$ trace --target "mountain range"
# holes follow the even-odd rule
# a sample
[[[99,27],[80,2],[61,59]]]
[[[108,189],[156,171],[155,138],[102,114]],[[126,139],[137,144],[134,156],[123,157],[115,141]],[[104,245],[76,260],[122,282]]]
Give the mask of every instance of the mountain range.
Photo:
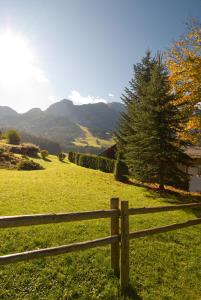
[[[107,103],[101,103],[78,105],[74,105],[72,101],[64,99],[51,105],[44,111],[38,108],[34,108],[25,113],[18,113],[10,107],[4,106],[0,106],[0,128],[15,128],[21,133],[23,137],[28,139],[30,143],[33,139],[39,146],[43,139],[47,141],[57,143],[63,151],[68,151],[77,148],[78,151],[88,151],[95,152],[112,144],[112,138],[113,132],[118,122],[120,114],[124,108],[124,104],[117,102]]]

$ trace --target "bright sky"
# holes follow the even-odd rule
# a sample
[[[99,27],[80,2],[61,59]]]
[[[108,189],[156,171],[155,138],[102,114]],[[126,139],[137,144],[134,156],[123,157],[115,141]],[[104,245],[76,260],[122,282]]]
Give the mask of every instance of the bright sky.
[[[75,104],[90,103],[101,101],[105,102],[120,101],[120,96],[132,75],[132,65],[141,59],[148,47],[153,53],[159,50],[164,50],[170,47],[172,40],[177,38],[185,32],[185,22],[188,18],[195,17],[201,20],[201,0],[70,0],[0,0],[0,105],[7,105],[22,113],[33,107],[45,108],[52,103],[65,98],[73,100]]]

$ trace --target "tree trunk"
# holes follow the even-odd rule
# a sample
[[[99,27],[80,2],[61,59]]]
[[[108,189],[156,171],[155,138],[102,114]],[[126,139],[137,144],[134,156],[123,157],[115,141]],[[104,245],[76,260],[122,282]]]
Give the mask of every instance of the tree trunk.
[[[164,186],[164,180],[162,172],[161,173],[160,175],[159,173],[159,190],[163,191],[165,189]]]
[[[164,184],[163,183],[159,183],[159,190],[164,190],[165,188],[164,189]]]

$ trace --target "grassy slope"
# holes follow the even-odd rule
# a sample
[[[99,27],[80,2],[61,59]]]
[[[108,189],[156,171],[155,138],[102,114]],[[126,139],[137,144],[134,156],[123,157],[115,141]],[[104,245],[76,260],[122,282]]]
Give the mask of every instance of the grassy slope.
[[[79,125],[82,130],[83,130],[85,137],[86,138],[78,138],[72,143],[75,145],[79,147],[83,147],[88,146],[99,148],[104,147],[109,147],[113,145],[114,143],[113,139],[105,140],[107,139],[101,139],[94,136],[87,127],[86,127]]]
[[[42,162],[47,170],[26,172],[0,170],[0,186],[1,190],[0,205],[0,215],[9,215],[90,210],[108,208],[110,197],[117,196],[130,201],[129,205],[133,207],[164,205],[177,201],[178,197],[171,195],[165,197],[141,187],[114,182],[112,174],[107,174],[97,171],[85,169],[69,163],[62,163],[51,157],[52,162]],[[26,262],[22,262],[2,267],[0,271],[0,300],[31,299],[39,300],[80,299],[123,299],[119,294],[119,285],[110,268],[110,250],[108,246],[80,252]],[[130,273],[132,289],[127,299],[183,299],[201,299],[201,225],[193,227],[131,241],[130,260],[131,268]],[[66,244],[109,235],[109,220],[94,220],[83,222],[26,227],[10,229],[1,229],[0,236],[0,255]],[[131,217],[129,227],[133,230],[168,224],[194,218],[201,212],[195,210],[190,210]],[[134,298],[136,292],[138,296]]]

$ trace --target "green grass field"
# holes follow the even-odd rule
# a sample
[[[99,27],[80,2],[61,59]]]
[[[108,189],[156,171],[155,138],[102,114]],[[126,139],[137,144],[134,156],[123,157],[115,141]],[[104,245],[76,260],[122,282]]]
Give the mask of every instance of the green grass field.
[[[110,247],[107,246],[79,252],[13,264],[1,267],[0,272],[0,300],[30,299],[35,300],[84,299],[88,300],[127,299],[148,299],[159,300],[186,299],[196,300],[201,299],[201,225],[131,241],[130,258],[130,275],[131,285],[130,294],[124,298],[120,296],[119,281],[114,275],[110,267]],[[155,191],[142,187],[114,182],[113,175],[87,169],[65,162],[60,162],[54,157],[50,157],[51,162],[39,161],[47,169],[40,171],[18,171],[0,170],[0,215],[10,215],[93,210],[109,208],[109,201],[111,197],[117,197],[129,200],[130,207],[157,206],[189,201],[198,201],[198,196],[185,196],[165,193],[162,195]],[[4,229],[0,230],[0,249],[1,255],[60,245],[102,237],[109,235],[109,220],[100,219],[89,221]],[[130,217],[130,227],[132,231],[139,229],[185,221],[201,215],[201,211],[197,209],[191,210],[178,211]]]

